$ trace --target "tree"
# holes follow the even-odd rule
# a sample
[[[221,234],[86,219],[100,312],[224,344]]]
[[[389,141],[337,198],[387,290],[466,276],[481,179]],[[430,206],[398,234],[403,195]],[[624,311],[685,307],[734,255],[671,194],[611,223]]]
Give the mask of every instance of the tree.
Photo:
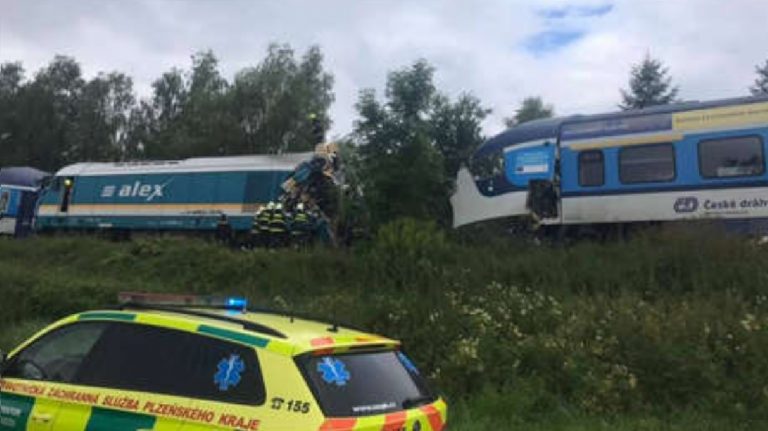
[[[212,51],[203,51],[192,56],[192,68],[188,75],[187,81],[188,85],[186,105],[183,114],[183,135],[187,141],[188,155],[195,156],[237,154],[237,144],[240,139],[236,118],[232,109],[228,83],[221,75],[218,69],[218,61]]]
[[[128,125],[128,115],[135,102],[131,78],[119,73],[101,74],[89,81],[83,79],[79,63],[71,57],[56,56],[48,65],[36,73],[32,81],[24,82],[22,65],[15,63],[4,64],[0,69],[0,134],[3,146],[3,164],[31,165],[49,171],[57,170],[65,164],[80,161],[95,161],[114,160],[122,152]]]
[[[0,65],[0,98],[9,98],[17,94],[24,79],[24,70],[21,63],[17,62],[7,62]]]
[[[20,159],[20,151],[18,138],[20,131],[20,119],[18,115],[18,102],[24,79],[24,69],[20,63],[7,62],[0,65],[0,166],[8,164],[17,164]]]
[[[78,106],[85,83],[79,63],[71,57],[55,56],[53,60],[44,68],[37,72],[33,81],[24,85],[20,92],[16,107],[18,119],[18,133],[14,139],[17,149],[18,160],[14,163],[29,165],[45,170],[53,171],[76,160],[72,148],[78,137],[75,126]]]
[[[74,124],[74,139],[68,147],[68,154],[70,159],[78,161],[108,161],[122,158],[126,151],[129,121],[129,115],[136,101],[133,91],[132,79],[121,73],[114,72],[107,74],[102,73],[84,85],[81,95],[77,103]]]
[[[504,120],[506,126],[510,128],[529,121],[546,118],[550,118],[554,116],[554,109],[552,105],[545,105],[541,97],[529,97],[524,99],[519,109],[516,110],[515,116]]]
[[[135,149],[141,149],[141,155],[147,158],[176,158],[188,155],[189,151],[189,144],[183,132],[182,115],[185,109],[188,97],[187,86],[181,70],[173,68],[152,83],[153,93],[151,99],[142,101],[140,108],[133,110],[132,115],[131,147]]]
[[[333,77],[323,70],[323,57],[319,48],[313,46],[298,60],[289,46],[272,45],[265,60],[255,67],[241,71],[231,85],[220,73],[218,60],[211,51],[198,52],[191,56],[191,67],[186,70],[172,68],[152,83],[152,96],[137,103],[131,78],[119,72],[101,73],[89,81],[83,78],[79,63],[70,57],[57,56],[29,81],[24,81],[24,71],[20,63],[0,63],[0,165],[25,164],[52,171],[72,162],[122,160],[138,158],[175,158],[253,153],[274,153],[312,150],[319,128],[323,132],[330,124],[328,110],[333,100]]]
[[[758,76],[755,81],[754,86],[750,88],[751,93],[756,96],[759,95],[764,95],[768,94],[768,59],[762,67],[760,65],[756,66],[756,72]]]
[[[231,87],[221,75],[218,66],[218,60],[211,51],[201,51],[191,56],[191,70],[185,71],[174,68],[164,74],[153,83],[153,95],[151,100],[143,101],[139,107],[133,110],[130,116],[131,132],[128,146],[129,153],[148,158],[177,158],[234,154],[238,154],[238,145],[242,141],[232,103]]]
[[[458,100],[453,104],[447,97],[441,96],[435,97],[431,122],[431,132],[437,148],[444,158],[444,174],[451,179],[455,178],[461,165],[467,163],[472,153],[485,139],[482,133],[481,122],[491,113],[490,109],[483,108],[479,99],[472,95],[466,93],[459,96]]]
[[[629,83],[629,90],[621,89],[622,102],[619,106],[622,110],[639,109],[652,106],[673,103],[677,101],[678,87],[672,85],[671,79],[668,75],[668,68],[664,67],[661,60],[653,59],[647,54],[642,62],[632,67]]]
[[[354,138],[358,148],[359,176],[367,207],[371,212],[374,223],[381,223],[402,217],[437,220],[444,223],[448,223],[448,196],[451,189],[452,177],[477,144],[482,141],[480,123],[489,111],[481,107],[479,101],[470,95],[462,95],[455,104],[437,91],[433,81],[434,69],[422,59],[409,67],[388,73],[384,103],[377,100],[374,89],[363,90],[356,105],[359,117],[355,124]]]
[[[312,47],[305,53],[300,62],[296,60],[294,52],[289,46],[272,44],[269,48],[267,56],[258,66],[240,71],[236,76],[233,88],[234,109],[246,144],[242,151],[253,153],[279,153],[289,151],[306,151],[314,148],[314,142],[310,114],[314,114],[327,130],[330,123],[328,110],[335,97],[332,92],[333,76],[323,70],[323,55],[318,47]]]

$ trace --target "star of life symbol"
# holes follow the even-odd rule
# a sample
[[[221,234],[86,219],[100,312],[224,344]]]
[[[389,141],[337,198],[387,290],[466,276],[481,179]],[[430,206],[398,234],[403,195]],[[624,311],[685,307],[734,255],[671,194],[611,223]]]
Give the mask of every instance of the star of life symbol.
[[[344,386],[350,380],[351,376],[344,363],[340,360],[329,357],[325,357],[322,361],[317,364],[317,371],[322,374],[322,377],[325,382],[329,384],[334,384],[338,386]]]
[[[218,370],[214,377],[214,383],[217,384],[220,391],[226,391],[231,387],[235,387],[241,382],[241,375],[245,370],[245,365],[238,355],[233,354],[228,358],[222,359],[217,366]]]

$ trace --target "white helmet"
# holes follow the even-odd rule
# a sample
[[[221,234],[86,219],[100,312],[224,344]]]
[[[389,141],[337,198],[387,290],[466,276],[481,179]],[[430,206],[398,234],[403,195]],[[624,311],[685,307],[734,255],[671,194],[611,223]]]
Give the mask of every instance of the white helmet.
[[[270,210],[274,209],[275,207],[275,203],[271,201],[267,204],[267,209]]]
[[[305,203],[301,202],[297,204],[297,210],[302,211],[304,210],[304,204]]]
[[[284,209],[283,208],[283,207],[282,203],[277,203],[275,209],[280,210]]]

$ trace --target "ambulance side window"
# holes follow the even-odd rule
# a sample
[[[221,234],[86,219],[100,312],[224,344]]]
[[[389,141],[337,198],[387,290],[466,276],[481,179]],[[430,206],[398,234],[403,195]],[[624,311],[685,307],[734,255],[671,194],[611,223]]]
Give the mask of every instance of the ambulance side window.
[[[254,350],[245,346],[187,332],[151,326],[125,323],[114,323],[106,332],[84,363],[77,378],[78,384],[195,398],[248,405],[262,405],[265,398],[265,389],[259,364]]]
[[[45,335],[20,352],[12,360],[2,376],[7,377],[31,380],[72,383],[80,366],[109,324],[102,322],[84,322],[70,325],[54,330]]]

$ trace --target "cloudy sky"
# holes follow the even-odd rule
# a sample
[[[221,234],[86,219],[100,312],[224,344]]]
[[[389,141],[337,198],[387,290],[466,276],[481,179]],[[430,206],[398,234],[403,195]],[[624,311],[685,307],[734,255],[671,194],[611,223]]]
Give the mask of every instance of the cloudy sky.
[[[493,113],[484,126],[487,134],[501,131],[503,118],[511,115],[524,97],[537,94],[555,105],[558,114],[593,113],[614,110],[619,100],[618,88],[626,85],[630,67],[648,53],[665,61],[684,98],[700,100],[743,95],[755,78],[754,66],[768,59],[768,0],[319,0],[49,0],[0,0],[0,61],[22,61],[29,74],[47,63],[56,53],[73,56],[80,61],[87,76],[114,69],[132,75],[139,95],[148,95],[151,81],[173,66],[188,67],[191,53],[211,48],[219,58],[224,75],[230,79],[236,71],[261,60],[270,41],[287,42],[300,51],[313,44],[319,44],[326,56],[326,66],[335,76],[336,101],[332,109],[335,134],[349,132],[355,117],[353,105],[361,87],[383,88],[387,72],[424,57],[436,67],[438,87],[453,96],[465,91],[475,93]]]

